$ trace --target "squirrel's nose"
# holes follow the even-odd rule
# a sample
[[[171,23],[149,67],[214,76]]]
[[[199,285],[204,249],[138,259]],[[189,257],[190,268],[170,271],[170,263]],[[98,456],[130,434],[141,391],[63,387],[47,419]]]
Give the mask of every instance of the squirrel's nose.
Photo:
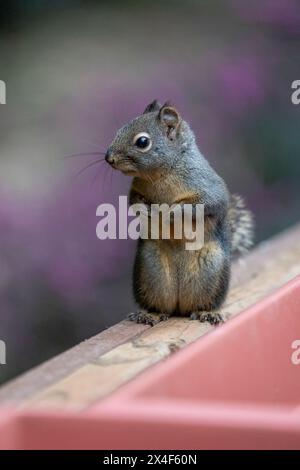
[[[108,149],[105,155],[105,158],[106,162],[110,164],[114,164],[115,162],[115,155],[114,157],[113,153],[111,149]]]

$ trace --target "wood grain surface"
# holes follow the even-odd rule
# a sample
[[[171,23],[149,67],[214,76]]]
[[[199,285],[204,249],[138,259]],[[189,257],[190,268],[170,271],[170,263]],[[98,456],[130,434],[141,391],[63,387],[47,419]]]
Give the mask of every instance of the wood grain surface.
[[[198,339],[213,328],[209,324],[175,317],[152,328],[126,321],[120,323],[19,377],[0,389],[0,404],[13,402],[22,407],[70,408],[82,410],[106,396],[150,366],[165,358],[180,348]],[[228,319],[264,298],[300,273],[300,224],[271,239],[262,243],[244,258],[233,265],[231,287],[227,300],[222,310],[223,315]]]

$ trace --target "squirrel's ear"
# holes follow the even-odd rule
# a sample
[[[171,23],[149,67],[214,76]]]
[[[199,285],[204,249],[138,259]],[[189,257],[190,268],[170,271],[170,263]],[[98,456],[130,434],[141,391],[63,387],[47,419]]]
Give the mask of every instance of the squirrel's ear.
[[[166,130],[167,135],[170,140],[173,140],[176,136],[182,120],[177,110],[167,102],[167,103],[164,104],[160,110],[159,114],[159,118],[161,122],[164,126]]]
[[[161,104],[157,101],[159,100],[154,100],[146,107],[143,113],[144,114],[151,112],[158,111],[160,110],[161,106]]]

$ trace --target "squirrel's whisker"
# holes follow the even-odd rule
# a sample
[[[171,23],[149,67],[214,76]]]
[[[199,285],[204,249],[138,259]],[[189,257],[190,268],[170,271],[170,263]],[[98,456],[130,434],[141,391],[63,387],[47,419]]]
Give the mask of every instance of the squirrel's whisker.
[[[77,177],[81,175],[83,173],[88,169],[92,167],[101,163],[105,162],[105,159],[99,159],[97,160],[92,162],[88,165],[83,168],[78,172],[77,172],[75,176]]]
[[[105,155],[105,152],[85,152],[83,153],[79,153],[67,155],[63,157],[63,159],[67,159],[76,157],[87,156],[100,156]]]

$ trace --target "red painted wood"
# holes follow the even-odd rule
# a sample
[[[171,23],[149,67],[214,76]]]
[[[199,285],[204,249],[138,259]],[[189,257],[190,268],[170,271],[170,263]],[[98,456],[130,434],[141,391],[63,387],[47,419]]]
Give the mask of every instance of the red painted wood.
[[[300,448],[300,366],[297,362],[297,349],[293,349],[296,340],[300,340],[300,275],[270,296],[252,307],[223,326],[180,351],[167,360],[151,368],[107,399],[94,406],[84,413],[59,413],[40,411],[14,412],[2,414],[0,424],[0,448],[36,448],[161,449],[277,449]]]

